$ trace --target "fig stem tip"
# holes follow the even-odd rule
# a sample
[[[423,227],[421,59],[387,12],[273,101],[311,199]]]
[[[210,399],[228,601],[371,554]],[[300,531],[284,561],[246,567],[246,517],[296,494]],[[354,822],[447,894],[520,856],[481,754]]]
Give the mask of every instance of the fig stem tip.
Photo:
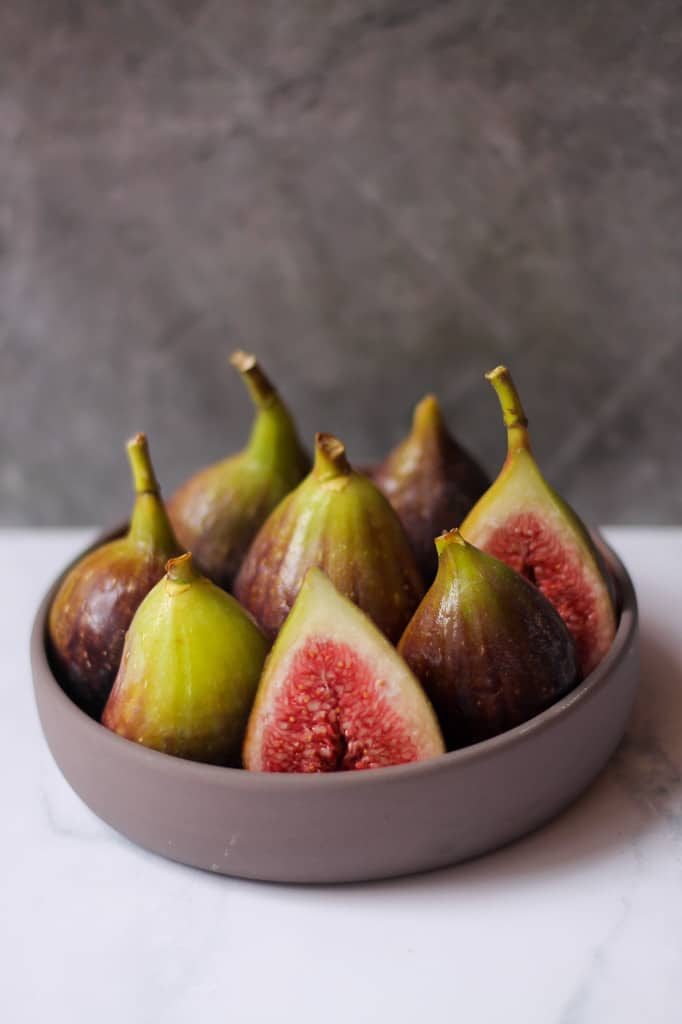
[[[314,472],[316,477],[321,480],[347,475],[352,471],[347,459],[345,445],[332,434],[319,432],[315,436],[315,451]]]
[[[275,395],[275,389],[254,355],[241,350],[235,350],[230,357],[230,363],[240,374],[245,383],[256,406],[262,408],[269,405]]]
[[[507,429],[508,441],[508,449],[510,453],[519,449],[529,449],[528,422],[520,397],[509,371],[505,366],[499,366],[484,375],[495,391],[502,410],[504,423]]]
[[[150,493],[157,493],[159,488],[155,475],[149,452],[147,437],[145,433],[140,432],[128,440],[126,447],[132,473],[134,488],[137,494]]]
[[[193,564],[191,552],[186,552],[175,558],[170,559],[166,564],[166,572],[169,580],[173,582],[182,583],[190,583],[198,577],[198,573]]]
[[[439,555],[451,544],[456,544],[462,547],[468,547],[467,542],[457,527],[449,531],[445,531],[435,538],[435,544]]]

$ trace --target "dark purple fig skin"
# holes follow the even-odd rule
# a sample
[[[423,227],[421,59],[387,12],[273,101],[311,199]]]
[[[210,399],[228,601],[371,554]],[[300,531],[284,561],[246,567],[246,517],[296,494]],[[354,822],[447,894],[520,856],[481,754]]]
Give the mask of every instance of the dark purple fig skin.
[[[459,526],[466,515],[490,484],[490,479],[470,454],[456,442],[448,430],[435,397],[428,395],[416,406],[412,431],[388,456],[381,465],[364,470],[388,498],[400,518],[414,551],[422,576],[427,582],[434,579],[438,561],[433,539],[442,532]]]
[[[65,691],[87,713],[99,719],[114,681],[121,659],[125,635],[137,608],[150,589],[164,576],[168,553],[136,548],[126,537],[104,545],[87,555],[65,581],[50,609],[49,624],[50,652],[54,670]]]
[[[539,590],[501,562],[462,541],[453,539],[458,530],[438,539],[441,551],[437,576],[405,631],[398,649],[414,673],[418,676],[438,715],[448,749],[455,749],[503,732],[530,719],[571,690],[581,679],[574,641],[558,613]]]
[[[126,443],[136,496],[126,535],[110,541],[87,553],[65,576],[51,604],[48,619],[48,648],[55,673],[63,689],[88,714],[99,718],[114,681],[122,654],[124,637],[140,602],[164,574],[166,562],[181,552],[168,519],[149,454],[146,436],[140,432]]]

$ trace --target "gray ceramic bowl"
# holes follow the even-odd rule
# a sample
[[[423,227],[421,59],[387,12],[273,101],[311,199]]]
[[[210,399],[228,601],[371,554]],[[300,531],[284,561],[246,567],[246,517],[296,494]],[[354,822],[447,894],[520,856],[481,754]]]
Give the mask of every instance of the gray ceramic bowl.
[[[153,751],[119,737],[85,715],[62,691],[48,664],[45,647],[46,613],[59,580],[49,591],[38,610],[30,641],[35,694],[41,723],[52,754],[68,782],[95,813],[134,842],[171,859],[224,874],[264,880],[323,883],[377,879],[449,865],[499,847],[546,822],[579,796],[605,764],[624,733],[638,680],[638,634],[636,597],[628,573],[614,553],[600,542],[619,590],[620,623],[611,651],[594,672],[568,696],[527,723],[494,738],[425,762],[362,772],[312,776],[265,774],[198,764]]]

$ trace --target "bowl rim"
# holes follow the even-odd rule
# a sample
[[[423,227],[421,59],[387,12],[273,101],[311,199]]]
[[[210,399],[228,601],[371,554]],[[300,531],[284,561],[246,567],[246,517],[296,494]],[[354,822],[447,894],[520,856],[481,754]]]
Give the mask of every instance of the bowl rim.
[[[401,782],[453,770],[458,766],[486,760],[522,744],[534,736],[545,732],[580,708],[607,684],[616,666],[630,654],[638,623],[637,593],[624,563],[597,530],[590,531],[616,585],[619,618],[616,633],[610,649],[596,668],[570,692],[548,708],[521,724],[490,738],[424,760],[358,772],[314,773],[282,773],[260,772],[193,761],[152,749],[119,736],[81,710],[60,686],[48,660],[46,638],[48,611],[60,582],[73,565],[89,551],[120,535],[126,527],[119,526],[97,536],[92,544],[75,556],[52,583],[39,604],[31,630],[30,645],[34,690],[49,689],[51,698],[74,724],[74,729],[89,730],[94,738],[109,746],[112,755],[134,759],[142,770],[147,768],[221,785],[246,789],[255,792],[270,792],[274,789],[290,792],[315,786],[346,789]]]

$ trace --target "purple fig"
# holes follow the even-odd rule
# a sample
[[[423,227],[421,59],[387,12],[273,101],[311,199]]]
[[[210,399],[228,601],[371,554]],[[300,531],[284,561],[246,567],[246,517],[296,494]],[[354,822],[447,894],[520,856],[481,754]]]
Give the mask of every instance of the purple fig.
[[[55,671],[65,691],[89,714],[99,717],[112,687],[120,662],[126,632],[140,602],[164,574],[166,562],[180,550],[168,519],[150,458],[145,434],[139,434],[127,444],[136,496],[129,528],[125,536],[109,542],[90,552],[71,569],[61,584],[49,610],[48,631],[50,651]]]
[[[443,531],[458,526],[470,509],[490,484],[490,480],[472,456],[456,442],[448,430],[437,399],[434,395],[427,395],[415,406],[412,428],[408,436],[392,450],[384,462],[371,472],[371,477],[389,500],[398,514],[410,540],[423,576],[427,582],[434,578],[438,564],[433,539]]]
[[[498,734],[529,719],[572,689],[579,682],[580,672],[573,640],[561,617],[540,591],[503,563],[467,543],[457,529],[436,538],[439,560],[437,576],[407,627],[397,649],[420,680],[435,709],[450,749]]]

